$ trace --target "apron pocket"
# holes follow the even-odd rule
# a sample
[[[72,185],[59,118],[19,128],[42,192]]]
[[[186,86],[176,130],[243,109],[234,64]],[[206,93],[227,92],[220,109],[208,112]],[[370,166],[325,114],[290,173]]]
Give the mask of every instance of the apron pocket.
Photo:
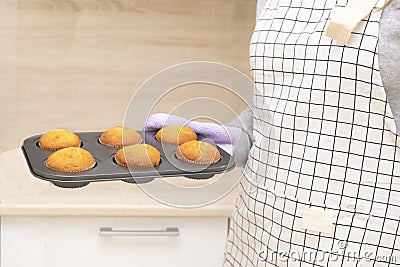
[[[262,233],[257,235],[261,242],[259,262],[268,262],[280,266],[287,262],[301,262],[319,265],[340,266],[372,266],[379,261],[385,262],[385,257],[398,254],[399,243],[393,244],[400,238],[394,221],[386,219],[388,226],[386,230],[391,231],[391,238],[389,242],[383,240],[386,236],[385,231],[381,231],[382,223],[379,217],[371,215],[367,209],[351,209],[351,203],[346,204],[342,207],[327,207],[322,204],[305,202],[290,196],[280,194],[268,189],[246,183],[248,187],[246,193],[248,197],[244,199],[247,211],[249,223],[260,229]],[[309,220],[305,225],[304,220]],[[400,261],[400,255],[396,260]],[[314,230],[321,229],[321,231]]]
[[[367,261],[371,258],[377,262],[397,264],[400,264],[400,199],[395,197],[389,197],[386,195],[374,194],[374,202],[367,204],[365,201],[362,205],[358,205],[357,209],[361,209],[366,212],[370,211],[371,215],[367,225],[367,229],[365,237],[363,240],[364,255]],[[360,198],[365,199],[370,199],[372,195],[361,195]]]

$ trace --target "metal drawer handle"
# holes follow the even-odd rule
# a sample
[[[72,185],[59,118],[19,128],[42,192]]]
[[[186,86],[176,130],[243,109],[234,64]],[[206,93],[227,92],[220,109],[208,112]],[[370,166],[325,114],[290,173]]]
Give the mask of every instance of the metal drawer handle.
[[[103,236],[179,236],[179,229],[176,227],[167,227],[166,229],[162,230],[115,230],[110,227],[101,227],[99,231],[100,235]]]

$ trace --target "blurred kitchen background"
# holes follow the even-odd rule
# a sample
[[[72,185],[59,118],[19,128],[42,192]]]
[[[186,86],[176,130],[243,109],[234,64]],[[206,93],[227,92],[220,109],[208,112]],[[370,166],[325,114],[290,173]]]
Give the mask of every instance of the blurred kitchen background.
[[[238,69],[249,76],[248,46],[255,21],[256,0],[134,0],[128,1],[100,0],[96,1],[76,0],[23,0],[17,1],[5,0],[0,2],[0,120],[1,131],[0,148],[3,151],[19,147],[26,137],[60,127],[75,131],[101,131],[123,123],[124,113],[129,102],[136,89],[150,76],[172,65],[189,61],[214,61],[226,64]],[[175,91],[166,97],[155,107],[155,111],[167,112],[183,100],[196,96],[210,96],[230,103],[239,111],[245,108],[242,103],[209,85],[190,85]]]

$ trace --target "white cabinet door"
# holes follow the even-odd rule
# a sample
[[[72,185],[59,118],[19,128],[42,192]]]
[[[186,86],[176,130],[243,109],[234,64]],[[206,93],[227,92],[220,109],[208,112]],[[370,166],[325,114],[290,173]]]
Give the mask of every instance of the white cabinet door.
[[[228,219],[224,218],[89,218],[58,217],[1,217],[1,267],[92,267],[160,267],[185,267],[189,266],[210,267],[222,266],[223,254],[226,240]],[[176,227],[179,231],[179,236],[130,236],[131,231],[144,230],[151,234],[158,230],[164,230],[168,227]],[[112,228],[116,233],[110,232],[108,236],[99,235],[100,227]],[[120,235],[123,229],[128,236]]]

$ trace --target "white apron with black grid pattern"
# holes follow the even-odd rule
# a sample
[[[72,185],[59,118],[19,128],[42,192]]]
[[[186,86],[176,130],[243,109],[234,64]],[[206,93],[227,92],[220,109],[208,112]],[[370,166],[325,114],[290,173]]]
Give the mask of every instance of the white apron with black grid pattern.
[[[382,83],[379,70],[377,39],[379,27],[380,12],[374,12],[360,23],[352,34],[349,45],[344,47],[324,35],[333,7],[346,6],[347,1],[325,0],[283,0],[270,2],[259,19],[252,37],[250,51],[251,64],[255,83],[254,102],[254,144],[250,153],[231,224],[225,258],[225,266],[400,266],[400,165],[400,142],[395,133],[395,126]],[[333,215],[332,234],[301,228],[304,207],[315,209],[320,208]]]

